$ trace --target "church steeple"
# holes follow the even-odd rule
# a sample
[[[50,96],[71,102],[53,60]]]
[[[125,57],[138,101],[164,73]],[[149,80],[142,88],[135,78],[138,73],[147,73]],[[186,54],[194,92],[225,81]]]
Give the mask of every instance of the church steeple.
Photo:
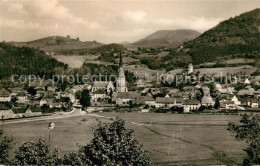
[[[120,58],[119,63],[119,67],[122,67],[123,66],[122,57],[122,53],[120,51]]]

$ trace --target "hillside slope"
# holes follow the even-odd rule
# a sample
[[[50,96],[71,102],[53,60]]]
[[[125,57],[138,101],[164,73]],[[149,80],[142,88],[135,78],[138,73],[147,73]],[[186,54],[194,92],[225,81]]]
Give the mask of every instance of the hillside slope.
[[[201,34],[198,32],[193,30],[183,29],[179,29],[177,30],[161,30],[149,35],[143,39],[140,40],[136,42],[132,43],[132,45],[135,45],[143,47],[162,46],[167,46],[165,45],[172,46],[177,46],[182,44],[182,43],[186,41],[186,42],[191,40],[199,36]]]
[[[47,78],[59,71],[64,71],[68,66],[47,55],[43,52],[32,48],[26,47],[16,47],[9,44],[4,43],[0,43],[0,79],[3,78],[9,77],[12,75],[37,75],[41,76],[45,75],[46,77],[44,78]]]
[[[190,55],[195,63],[200,63],[217,60],[218,58],[230,56],[242,56],[246,55],[254,58],[259,55],[260,47],[260,9],[256,9],[249,12],[247,12],[235,17],[219,23],[217,26],[205,32],[201,35],[195,39],[184,44],[184,48],[186,52]]]

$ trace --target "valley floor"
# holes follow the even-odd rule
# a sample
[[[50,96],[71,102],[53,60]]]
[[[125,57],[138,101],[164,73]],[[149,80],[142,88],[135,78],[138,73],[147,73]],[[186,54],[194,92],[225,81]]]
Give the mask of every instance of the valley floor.
[[[51,146],[60,148],[62,154],[68,153],[77,150],[77,144],[82,145],[89,143],[93,136],[92,129],[100,122],[111,122],[111,119],[118,116],[126,121],[126,127],[134,130],[136,137],[144,146],[143,148],[148,151],[152,160],[155,165],[197,164],[199,165],[218,164],[222,163],[229,164],[241,163],[244,153],[242,149],[246,146],[243,142],[235,141],[234,139],[227,130],[227,126],[228,122],[236,122],[240,119],[240,115],[206,115],[184,114],[170,114],[148,113],[100,113],[98,114],[85,114],[69,117],[49,119],[44,119],[37,121],[28,121],[17,123],[4,124],[4,128],[6,132],[16,138],[16,147],[23,142],[27,140],[37,140],[40,136],[44,136],[47,139],[49,135],[48,126],[49,122],[54,122],[56,126],[54,130],[51,130]],[[83,120],[84,118],[88,120],[85,123]]]

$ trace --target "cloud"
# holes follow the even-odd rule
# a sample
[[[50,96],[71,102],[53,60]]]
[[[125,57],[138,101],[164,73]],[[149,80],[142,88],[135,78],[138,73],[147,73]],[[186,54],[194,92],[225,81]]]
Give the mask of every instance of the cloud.
[[[142,21],[146,18],[147,14],[146,12],[139,10],[129,10],[125,12],[124,12],[122,16],[123,16],[123,20],[125,18],[128,22],[129,20],[131,21],[138,22]]]
[[[91,31],[98,30],[102,27],[99,23],[87,20],[76,16],[71,13],[70,10],[62,5],[59,0],[47,0],[27,1],[23,0],[19,1],[13,0],[0,0],[1,8],[5,10],[1,12],[0,18],[1,20],[0,24],[1,28],[1,34],[0,38],[5,38],[5,36],[10,36],[10,34],[5,34],[13,30],[15,38],[19,39],[25,36],[15,36],[15,32],[16,33],[22,34],[16,31],[22,32],[27,31],[27,39],[31,40],[30,31],[38,31],[39,37],[43,37],[43,35],[47,35],[74,34],[76,30],[80,31],[85,30]]]

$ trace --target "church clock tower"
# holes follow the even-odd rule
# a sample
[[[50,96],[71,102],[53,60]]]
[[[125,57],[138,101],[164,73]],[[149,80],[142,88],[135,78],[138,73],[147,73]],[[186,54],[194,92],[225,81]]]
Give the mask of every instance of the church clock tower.
[[[119,68],[118,73],[119,71],[119,75],[117,79],[116,86],[116,90],[119,92],[128,92],[128,89],[127,89],[125,76],[123,68],[122,56],[120,52]]]

